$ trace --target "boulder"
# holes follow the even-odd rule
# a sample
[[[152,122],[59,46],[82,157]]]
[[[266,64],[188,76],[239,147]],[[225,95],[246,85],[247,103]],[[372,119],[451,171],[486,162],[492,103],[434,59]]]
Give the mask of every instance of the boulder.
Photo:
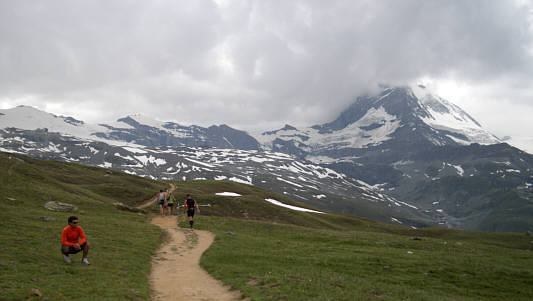
[[[67,212],[73,212],[78,210],[78,208],[76,206],[66,203],[59,202],[55,201],[51,201],[49,202],[48,202],[43,206],[47,209],[52,211]]]
[[[33,296],[42,297],[42,294],[38,289],[34,288],[32,290],[31,288],[30,295]]]

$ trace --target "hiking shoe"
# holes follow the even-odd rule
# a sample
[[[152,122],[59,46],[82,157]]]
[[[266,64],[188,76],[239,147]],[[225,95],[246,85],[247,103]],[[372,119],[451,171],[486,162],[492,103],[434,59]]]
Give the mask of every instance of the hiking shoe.
[[[70,264],[71,262],[71,258],[67,255],[63,255],[64,259],[65,262]]]
[[[81,262],[81,264],[83,264],[90,265],[89,260],[88,262],[87,258],[83,258]]]

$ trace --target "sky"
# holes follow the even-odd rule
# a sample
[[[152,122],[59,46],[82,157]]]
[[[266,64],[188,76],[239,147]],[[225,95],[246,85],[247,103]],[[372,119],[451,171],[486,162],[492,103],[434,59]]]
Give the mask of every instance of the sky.
[[[165,121],[205,126],[224,124],[246,131],[279,129],[286,124],[303,127],[332,121],[360,95],[376,92],[380,85],[410,85],[422,83],[437,94],[463,108],[485,128],[498,136],[533,136],[533,14],[533,1],[515,0],[415,0],[281,1],[200,0],[190,1],[172,0],[64,1],[0,0],[0,108],[5,109],[20,105],[29,105],[54,114],[69,116],[90,123],[106,123],[131,114],[141,114]]]

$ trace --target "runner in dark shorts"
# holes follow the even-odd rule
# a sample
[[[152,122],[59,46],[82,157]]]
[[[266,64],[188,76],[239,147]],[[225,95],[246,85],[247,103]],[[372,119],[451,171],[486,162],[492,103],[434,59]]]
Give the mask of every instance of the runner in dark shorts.
[[[193,225],[194,221],[193,220],[195,212],[195,209],[200,213],[197,202],[188,194],[186,195],[186,199],[184,203],[184,211],[186,211],[189,219],[190,229],[193,229]]]

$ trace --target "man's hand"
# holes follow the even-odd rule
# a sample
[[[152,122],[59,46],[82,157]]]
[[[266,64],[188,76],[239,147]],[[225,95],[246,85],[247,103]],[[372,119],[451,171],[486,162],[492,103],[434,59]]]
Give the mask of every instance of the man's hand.
[[[81,245],[80,247],[79,243],[74,244],[73,246],[76,250],[80,250],[81,249]]]

